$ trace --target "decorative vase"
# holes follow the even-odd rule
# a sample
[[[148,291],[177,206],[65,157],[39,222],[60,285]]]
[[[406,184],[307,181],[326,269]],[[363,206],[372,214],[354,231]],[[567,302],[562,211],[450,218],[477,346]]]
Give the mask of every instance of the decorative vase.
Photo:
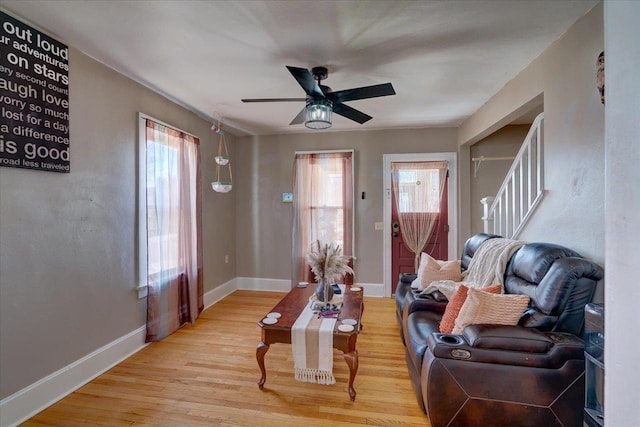
[[[332,286],[324,279],[320,279],[315,292],[316,298],[320,301],[326,303],[332,300],[334,294]]]

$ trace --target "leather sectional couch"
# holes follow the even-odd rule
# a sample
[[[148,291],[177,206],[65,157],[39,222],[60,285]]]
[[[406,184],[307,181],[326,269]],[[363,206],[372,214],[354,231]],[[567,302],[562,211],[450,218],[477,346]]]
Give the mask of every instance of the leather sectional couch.
[[[584,327],[584,305],[592,301],[598,282],[604,278],[604,269],[569,249],[550,243],[526,243],[511,256],[504,275],[504,293],[528,295],[531,301],[517,326],[487,325],[468,325],[460,335],[439,333],[439,323],[448,301],[435,295],[423,296],[409,286],[416,275],[402,275],[396,293],[397,314],[402,339],[406,347],[406,362],[418,403],[427,414],[433,426],[582,426],[582,412],[584,405],[584,342],[581,338]],[[478,248],[487,240],[498,236],[479,233],[466,241],[460,262],[462,269],[466,269]]]

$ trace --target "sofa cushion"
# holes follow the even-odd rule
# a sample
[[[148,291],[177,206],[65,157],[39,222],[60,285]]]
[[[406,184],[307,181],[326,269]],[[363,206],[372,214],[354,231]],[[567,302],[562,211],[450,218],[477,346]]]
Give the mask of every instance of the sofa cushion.
[[[455,322],[455,326],[453,330],[453,334],[460,334],[468,324],[477,324],[517,325],[529,302],[529,297],[525,295],[521,295],[491,294],[474,288],[470,288],[466,299]]]
[[[441,333],[452,333],[455,325],[455,321],[459,314],[460,310],[467,298],[468,291],[468,287],[464,285],[460,285],[447,305],[440,323],[439,329]],[[500,294],[502,291],[502,285],[499,284],[481,289],[485,292]]]
[[[489,239],[501,237],[499,235],[483,233],[479,233],[471,237],[465,242],[462,253],[460,263],[461,261],[461,269],[465,270],[469,268],[469,265],[473,256],[477,250],[485,241]]]
[[[539,283],[547,273],[554,261],[560,258],[573,257],[581,257],[578,253],[567,248],[558,245],[547,243],[528,243],[521,248],[518,252],[513,255],[511,265],[507,275],[511,274],[516,276],[531,283]]]
[[[529,309],[519,324],[528,327],[534,327],[543,331],[568,332],[580,336],[584,322],[584,305],[592,300],[598,281],[605,277],[602,268],[596,264],[580,257],[576,252],[555,244],[530,243],[523,246],[512,258],[505,274],[505,293],[528,295],[531,300]]]

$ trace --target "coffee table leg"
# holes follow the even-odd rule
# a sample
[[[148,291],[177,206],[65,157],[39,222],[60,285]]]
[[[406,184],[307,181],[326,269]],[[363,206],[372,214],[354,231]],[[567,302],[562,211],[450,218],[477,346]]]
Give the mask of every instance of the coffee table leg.
[[[270,346],[261,341],[258,345],[256,351],[256,356],[259,367],[261,371],[261,377],[258,383],[259,389],[262,390],[264,386],[266,379],[266,371],[264,363],[264,358],[267,351],[269,350]]]
[[[358,354],[357,349],[353,351],[348,353],[344,353],[344,358],[349,368],[349,378],[348,389],[351,401],[355,401],[356,393],[355,389],[353,388],[353,384],[358,368]]]

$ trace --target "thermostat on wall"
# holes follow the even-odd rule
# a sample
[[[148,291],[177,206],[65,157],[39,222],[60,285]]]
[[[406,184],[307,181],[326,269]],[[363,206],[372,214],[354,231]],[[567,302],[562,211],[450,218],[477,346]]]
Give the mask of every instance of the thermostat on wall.
[[[293,194],[291,193],[282,193],[282,202],[287,203],[291,203],[293,200]]]

